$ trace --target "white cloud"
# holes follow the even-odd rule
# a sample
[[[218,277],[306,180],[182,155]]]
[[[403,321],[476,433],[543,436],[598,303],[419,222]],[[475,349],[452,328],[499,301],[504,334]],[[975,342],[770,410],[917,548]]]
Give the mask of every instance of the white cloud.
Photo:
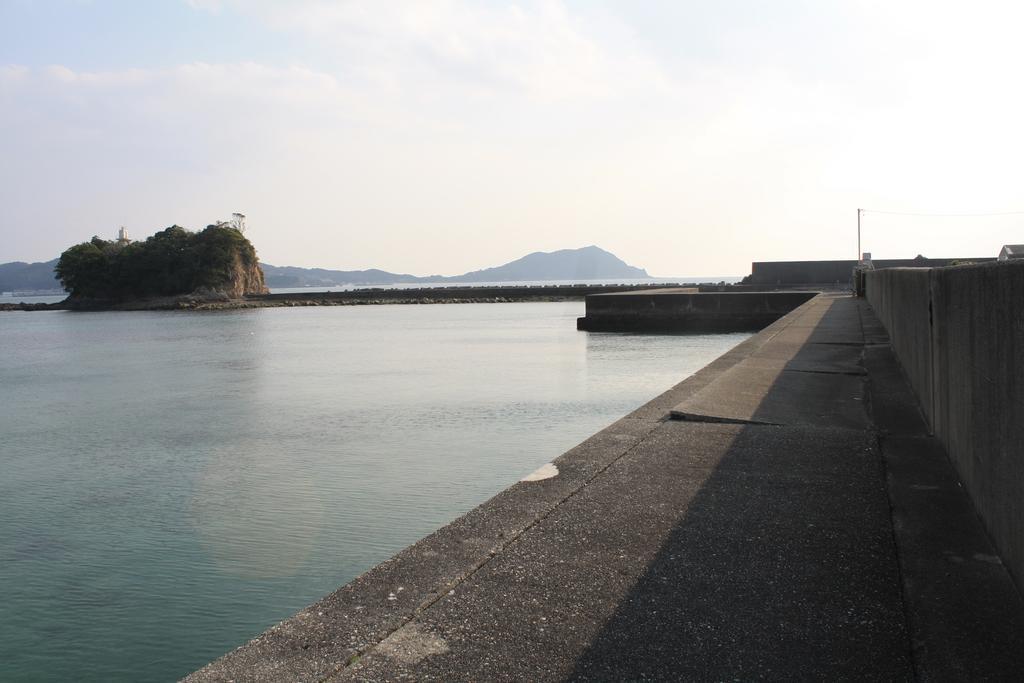
[[[591,33],[559,0],[536,0],[522,4],[503,4],[449,0],[394,0],[382,3],[370,0],[296,0],[287,4],[265,0],[188,0],[192,6],[209,11],[231,10],[254,16],[273,27],[302,34],[342,62],[344,70],[383,85],[405,88],[450,86],[505,91],[546,99],[582,97],[612,97],[647,89],[668,89],[670,84],[658,65],[637,43],[606,43]]]

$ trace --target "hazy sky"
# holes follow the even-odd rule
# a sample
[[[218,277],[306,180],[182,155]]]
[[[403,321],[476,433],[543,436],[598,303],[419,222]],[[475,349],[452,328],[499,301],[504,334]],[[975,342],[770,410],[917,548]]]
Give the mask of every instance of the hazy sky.
[[[596,244],[657,275],[743,275],[752,260],[852,258],[856,255],[856,208],[935,213],[1024,211],[1024,6],[1017,2],[710,0],[522,0],[518,2],[439,0],[0,0],[0,260],[46,260],[94,234],[112,237],[121,224],[137,237],[176,223],[195,229],[239,210],[249,216],[249,235],[266,263],[448,275],[505,262],[529,252]],[[920,218],[867,214],[863,248],[879,257],[995,255],[1003,242],[1024,242],[1024,215],[969,218]]]

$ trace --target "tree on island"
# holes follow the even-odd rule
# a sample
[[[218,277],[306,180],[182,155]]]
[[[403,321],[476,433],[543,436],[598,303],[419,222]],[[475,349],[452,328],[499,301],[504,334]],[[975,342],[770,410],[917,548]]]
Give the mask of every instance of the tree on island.
[[[266,293],[266,288],[254,247],[240,231],[229,224],[220,223],[196,233],[174,225],[140,242],[110,241],[95,237],[91,240],[74,246],[63,252],[54,270],[71,298],[121,301],[199,293],[219,293],[234,297],[252,293]]]

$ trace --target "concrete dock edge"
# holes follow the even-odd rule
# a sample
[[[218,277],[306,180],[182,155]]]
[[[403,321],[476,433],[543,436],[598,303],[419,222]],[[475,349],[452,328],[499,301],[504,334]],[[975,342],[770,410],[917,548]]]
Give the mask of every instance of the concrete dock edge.
[[[847,297],[823,295],[815,297],[673,387],[556,459],[557,476],[518,483],[186,679],[190,681],[339,680],[560,680],[812,678],[918,679],[993,678],[1024,669],[1022,602],[965,498],[956,498],[956,474],[929,455],[921,468],[922,422],[913,394],[893,360],[886,334],[866,303]],[[935,490],[947,497],[956,537],[942,534],[949,517],[933,515]]]

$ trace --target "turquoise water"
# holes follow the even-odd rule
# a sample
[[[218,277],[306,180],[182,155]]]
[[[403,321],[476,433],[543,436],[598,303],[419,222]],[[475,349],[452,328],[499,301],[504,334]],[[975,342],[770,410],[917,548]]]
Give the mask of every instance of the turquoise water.
[[[577,333],[573,320],[583,312],[581,303],[506,304],[265,309],[226,312],[0,313],[0,680],[170,680],[181,676],[248,639],[471,508],[720,355],[747,335],[645,336]]]

